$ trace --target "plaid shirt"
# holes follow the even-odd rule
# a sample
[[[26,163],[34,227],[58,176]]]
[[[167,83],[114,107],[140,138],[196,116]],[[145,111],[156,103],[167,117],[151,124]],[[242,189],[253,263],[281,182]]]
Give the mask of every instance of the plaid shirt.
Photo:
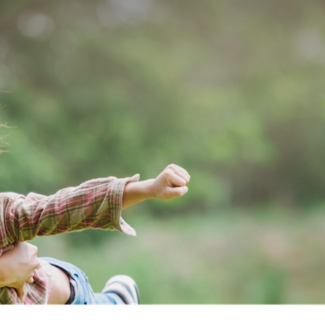
[[[139,173],[132,177],[120,179],[113,177],[95,179],[83,183],[77,187],[71,187],[60,190],[56,194],[48,196],[32,193],[25,196],[10,192],[0,193],[0,256],[5,252],[12,249],[15,242],[30,240],[37,236],[46,236],[60,234],[66,232],[79,231],[89,228],[95,228],[117,230],[128,235],[136,236],[136,232],[121,217],[122,202],[124,187],[129,182],[139,180]],[[35,270],[34,283],[26,285],[27,294],[23,304],[46,304],[55,280],[48,263],[42,261],[39,267]],[[0,304],[21,304],[15,289],[4,287],[0,289]]]

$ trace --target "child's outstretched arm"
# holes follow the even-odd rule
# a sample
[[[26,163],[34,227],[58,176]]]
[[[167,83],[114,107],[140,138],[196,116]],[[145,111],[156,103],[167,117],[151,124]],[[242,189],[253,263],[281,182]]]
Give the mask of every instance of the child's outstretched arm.
[[[186,185],[189,181],[189,174],[182,168],[175,165],[169,165],[157,178],[140,182],[138,174],[128,178],[119,179],[112,177],[95,179],[83,183],[77,187],[62,189],[53,195],[47,196],[31,193],[26,196],[10,192],[0,194],[0,255],[5,251],[11,249],[14,242],[30,240],[37,236],[46,236],[75,231],[80,231],[88,228],[115,229],[129,235],[135,236],[135,231],[121,218],[121,209],[149,198],[156,198],[164,200],[183,195],[188,191]]]

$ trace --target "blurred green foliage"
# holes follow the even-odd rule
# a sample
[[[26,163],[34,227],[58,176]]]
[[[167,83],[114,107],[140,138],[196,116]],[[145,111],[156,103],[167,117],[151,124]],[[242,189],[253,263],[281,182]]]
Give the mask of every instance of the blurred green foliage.
[[[1,156],[0,191],[52,193],[64,187],[76,185],[88,179],[112,175],[122,177],[140,173],[142,179],[155,177],[168,163],[175,163],[187,169],[192,176],[188,193],[183,198],[167,202],[151,201],[130,209],[128,213],[138,215],[164,216],[170,230],[179,229],[174,242],[169,243],[167,229],[160,242],[153,234],[159,223],[149,229],[146,245],[139,241],[133,255],[118,266],[103,264],[103,270],[112,267],[112,272],[134,274],[144,291],[144,301],[155,303],[177,303],[254,302],[271,303],[319,301],[319,291],[313,296],[302,289],[308,300],[287,290],[288,278],[296,271],[286,271],[266,259],[263,252],[248,253],[256,248],[248,238],[247,258],[237,259],[235,249],[229,252],[229,259],[218,272],[219,262],[210,259],[212,252],[188,263],[188,239],[179,233],[185,219],[172,218],[177,213],[184,216],[191,212],[197,215],[189,220],[188,229],[201,229],[197,222],[209,215],[219,215],[216,209],[249,206],[281,206],[289,209],[316,205],[323,201],[325,188],[324,151],[325,94],[323,88],[325,81],[325,25],[323,16],[324,2],[317,0],[308,1],[204,0],[92,0],[59,0],[55,1],[23,0],[2,0],[0,4],[0,90],[0,123],[8,123],[9,129],[4,129],[9,152]],[[47,240],[57,243],[51,254],[78,264],[92,274],[91,267],[99,273],[106,240],[113,244],[131,240],[117,234],[88,231],[65,236],[66,249],[60,250],[59,239],[38,239],[37,244]],[[194,272],[184,267],[176,272],[161,248],[145,250],[157,239],[157,245],[184,246],[176,256]],[[212,223],[214,241],[222,240],[228,228]],[[90,243],[102,253],[93,257],[90,247],[83,247],[82,242]],[[187,287],[200,273],[201,288]],[[229,226],[229,239],[235,239],[237,225]],[[160,286],[159,296],[152,296],[151,286]],[[205,243],[206,233],[202,231],[197,243]],[[81,248],[65,255],[67,247],[75,249],[73,243]],[[267,212],[262,211],[253,215],[262,218],[261,225]],[[170,294],[171,287],[178,288],[179,296]],[[84,261],[85,253],[93,258],[92,262]],[[229,219],[237,224],[241,218]],[[211,280],[216,289],[211,293]],[[138,232],[145,226],[139,222]],[[107,274],[102,274],[99,278],[104,281]],[[120,254],[112,253],[117,261]],[[250,220],[247,227],[254,226]],[[202,254],[204,248],[195,253]]]
[[[1,157],[1,190],[52,192],[64,186],[76,185],[86,179],[108,175],[121,177],[140,172],[142,179],[154,177],[170,162],[184,166],[192,175],[191,189],[184,199],[173,202],[172,208],[208,210],[218,205],[246,204],[275,202],[285,205],[303,205],[322,201],[325,183],[323,139],[325,103],[323,87],[325,47],[323,35],[322,1],[303,2],[238,0],[228,1],[155,1],[147,0],[127,1],[61,1],[49,2],[16,0],[0,2],[0,88],[11,92],[1,94],[1,121],[10,124],[10,153]],[[160,212],[162,206],[151,201],[147,207]]]

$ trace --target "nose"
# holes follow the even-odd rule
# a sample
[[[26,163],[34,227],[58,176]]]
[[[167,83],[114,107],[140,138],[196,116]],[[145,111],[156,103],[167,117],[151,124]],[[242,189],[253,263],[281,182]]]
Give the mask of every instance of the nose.
[[[37,269],[40,265],[41,264],[40,260],[36,257],[34,264],[34,269]]]
[[[28,244],[32,252],[32,254],[36,256],[38,252],[38,247],[34,245],[30,244]]]

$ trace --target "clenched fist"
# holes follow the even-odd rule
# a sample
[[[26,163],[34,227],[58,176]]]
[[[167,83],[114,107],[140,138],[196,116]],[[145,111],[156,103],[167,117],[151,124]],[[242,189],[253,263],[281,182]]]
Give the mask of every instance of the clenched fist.
[[[124,190],[123,197],[122,208],[135,204],[147,199],[156,198],[162,200],[168,200],[177,197],[183,196],[188,190],[187,185],[190,180],[190,176],[187,171],[183,168],[174,164],[170,164],[154,179],[149,179],[144,181],[138,182],[131,182],[126,185]]]
[[[173,198],[182,196],[187,193],[188,189],[186,185],[190,182],[190,176],[186,170],[174,164],[171,164],[164,169],[154,181],[152,185],[152,192],[155,198],[162,200],[168,200]]]

